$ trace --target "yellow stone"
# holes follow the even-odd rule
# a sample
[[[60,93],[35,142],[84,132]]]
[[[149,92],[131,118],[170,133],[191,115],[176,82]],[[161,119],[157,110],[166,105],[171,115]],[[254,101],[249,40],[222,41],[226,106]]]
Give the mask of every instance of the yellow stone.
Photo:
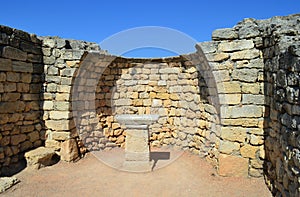
[[[149,94],[150,98],[155,98],[156,97],[156,93],[154,92],[150,92]]]
[[[258,147],[256,146],[252,146],[248,144],[244,145],[243,148],[242,146],[240,150],[242,157],[247,158],[252,158],[252,159],[256,158],[256,152],[258,151]]]
[[[240,83],[238,82],[233,81],[235,82],[225,82],[219,83],[217,84],[218,92],[221,93],[241,93],[241,90]]]
[[[176,100],[174,101],[179,100],[181,99],[179,97],[178,94],[170,94],[170,99],[172,100]]]
[[[221,130],[221,138],[224,139],[231,141],[241,142],[245,142],[245,141],[247,137],[247,130],[246,128],[238,127],[223,127]]]
[[[163,99],[169,99],[170,95],[168,93],[164,93],[161,92],[157,93],[156,98]]]

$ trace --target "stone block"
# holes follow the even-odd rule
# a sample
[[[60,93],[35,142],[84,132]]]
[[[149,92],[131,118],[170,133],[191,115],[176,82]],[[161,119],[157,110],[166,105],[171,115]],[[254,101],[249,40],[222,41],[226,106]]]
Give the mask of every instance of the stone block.
[[[40,147],[38,148],[25,153],[25,155],[24,155],[27,162],[27,167],[37,169],[54,164],[55,162],[53,158],[55,154],[55,150],[51,148]]]
[[[45,147],[48,148],[52,148],[56,151],[60,150],[61,146],[61,142],[60,142],[56,140],[51,140],[47,139],[45,142]]]
[[[241,91],[240,83],[238,82],[221,82],[223,83],[219,83],[217,84],[218,92],[219,93],[240,93]]]
[[[233,105],[239,104],[241,101],[241,94],[220,94],[218,95],[219,97],[220,104],[224,104]]]
[[[60,101],[69,101],[70,99],[70,94],[66,93],[57,93],[56,96],[55,100]]]
[[[231,75],[234,80],[245,82],[256,82],[258,78],[258,70],[256,69],[235,69],[234,71],[233,69],[232,75]]]
[[[68,162],[73,161],[79,157],[77,143],[75,139],[70,139],[61,143],[61,145],[60,156],[62,161],[66,161]]]
[[[251,94],[259,94],[261,89],[261,87],[260,83],[241,83],[242,93]]]
[[[20,182],[16,177],[1,177],[0,180],[0,193],[1,193],[7,190],[13,186],[14,185]]]
[[[54,109],[58,111],[68,111],[70,108],[70,104],[69,102],[57,101],[55,102],[54,103]],[[59,115],[63,115],[62,113]]]
[[[229,71],[227,70],[219,70],[217,71],[212,71],[215,78],[215,80],[217,83],[220,82],[230,81]]]
[[[225,141],[221,141],[219,149],[220,152],[226,154],[230,154],[235,151],[239,151],[240,147],[240,144],[236,142]]]
[[[213,62],[219,62],[229,59],[230,55],[227,53],[217,53],[215,54],[207,54],[206,57],[208,61]]]
[[[27,139],[27,136],[24,134],[20,134],[16,135],[12,135],[10,139],[10,144],[14,145],[18,145],[19,144]]]
[[[234,52],[231,56],[231,60],[247,60],[254,59],[260,56],[260,51],[256,49],[248,49],[246,50]]]
[[[212,35],[212,39],[215,40],[231,40],[236,39],[238,38],[238,34],[234,29],[228,28],[224,28],[222,29],[218,29],[213,31]]]
[[[238,127],[222,127],[221,130],[221,138],[227,140],[231,141],[240,142],[244,143],[246,141],[247,137],[247,130],[246,128]]]
[[[12,61],[10,59],[0,58],[0,71],[12,71]]]
[[[26,61],[27,57],[27,53],[21,50],[10,46],[7,46],[2,48],[2,56],[6,58],[15,60]]]
[[[254,146],[247,144],[245,145],[240,149],[242,157],[248,158],[252,158],[252,159],[256,158],[256,154],[259,149],[257,146]]]
[[[241,103],[246,104],[254,104],[261,105],[265,104],[265,95],[259,95],[247,94],[243,94],[243,98],[242,100],[243,102]]]
[[[34,142],[40,139],[40,135],[38,131],[35,131],[28,134],[28,135],[30,142]]]
[[[48,129],[51,129],[57,131],[70,130],[75,127],[74,122],[71,120],[47,120],[46,119],[45,124]]]
[[[72,133],[70,132],[56,131],[57,132],[52,132],[51,135],[51,139],[55,140],[62,141],[68,140],[72,138]]]
[[[33,71],[33,65],[34,64],[25,62],[17,61],[13,61],[12,64],[13,71],[18,72],[27,72],[32,73]]]
[[[71,117],[71,112],[67,111],[50,111],[49,116],[50,114],[50,119],[55,120],[66,119],[70,119]]]
[[[43,104],[43,109],[46,110],[53,110],[53,106],[54,107],[53,101],[44,101]]]
[[[217,47],[215,43],[213,42],[200,42],[202,43],[197,43],[196,46],[197,50],[199,46],[205,54],[210,53],[214,53],[217,49]]]
[[[220,154],[219,157],[219,167],[218,172],[219,170],[219,175],[223,176],[234,177],[248,177],[248,159],[236,156],[226,155],[224,154]]]
[[[226,42],[221,42],[218,47],[219,51],[228,52],[238,51],[247,49],[251,49],[254,48],[254,44],[252,40],[237,40],[235,41],[230,41],[232,42],[224,41]]]
[[[255,118],[262,117],[263,115],[263,106],[249,105],[244,105],[242,106],[221,106],[221,117],[224,118]]]

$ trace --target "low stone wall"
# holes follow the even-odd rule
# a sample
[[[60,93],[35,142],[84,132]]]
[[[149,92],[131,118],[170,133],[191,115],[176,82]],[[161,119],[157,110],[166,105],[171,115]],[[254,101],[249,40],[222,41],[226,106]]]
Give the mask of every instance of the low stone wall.
[[[43,131],[42,112],[40,109],[40,105],[43,99],[40,94],[42,92],[43,72],[41,42],[35,35],[31,35],[25,32],[0,25],[0,176],[5,175],[10,175],[22,167],[21,162],[26,151],[36,147],[43,145],[44,136]]]

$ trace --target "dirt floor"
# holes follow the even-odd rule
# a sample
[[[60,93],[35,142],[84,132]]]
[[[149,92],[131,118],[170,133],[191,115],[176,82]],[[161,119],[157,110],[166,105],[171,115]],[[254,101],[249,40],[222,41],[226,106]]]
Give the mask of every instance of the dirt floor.
[[[167,154],[158,154],[154,171],[146,173],[136,173],[121,171],[110,166],[117,167],[122,159],[118,151],[116,154],[107,153],[101,156],[89,153],[86,157],[75,163],[70,163],[60,162],[54,165],[41,169],[37,171],[26,169],[15,175],[21,182],[2,194],[4,196],[23,196],[65,196],[132,196],[189,196],[222,197],[226,196],[235,197],[268,197],[272,196],[265,184],[263,178],[256,179],[219,177],[214,169],[204,160],[196,156],[186,152],[182,154],[172,153],[170,157],[164,158]],[[103,163],[103,158],[108,165]],[[107,156],[117,154],[119,156]],[[164,155],[160,159],[160,155]]]

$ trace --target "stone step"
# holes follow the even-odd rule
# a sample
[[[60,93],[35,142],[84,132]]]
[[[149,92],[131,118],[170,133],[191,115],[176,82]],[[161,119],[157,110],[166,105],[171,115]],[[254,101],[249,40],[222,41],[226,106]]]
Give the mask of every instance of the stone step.
[[[25,153],[25,158],[27,162],[27,167],[33,168],[35,169],[39,169],[43,167],[55,164],[58,160],[58,157],[55,152],[55,149],[52,148],[40,147]]]

